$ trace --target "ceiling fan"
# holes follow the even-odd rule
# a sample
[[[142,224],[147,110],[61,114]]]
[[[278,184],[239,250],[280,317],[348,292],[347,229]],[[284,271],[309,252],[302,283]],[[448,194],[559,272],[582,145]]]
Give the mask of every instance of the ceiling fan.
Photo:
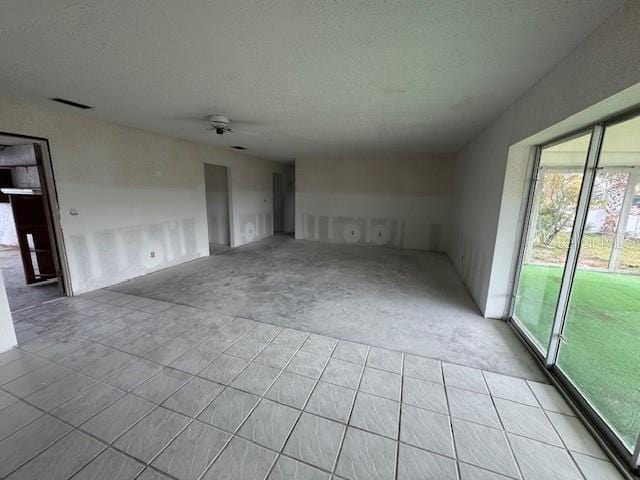
[[[233,132],[229,124],[230,122],[227,116],[221,115],[217,115],[210,115],[207,119],[209,123],[207,130],[214,131],[220,136],[226,132]]]
[[[212,131],[219,135],[223,135],[224,133],[228,133],[235,132],[248,135],[261,136],[265,136],[260,133],[246,130],[242,129],[232,128],[230,124],[230,119],[224,115],[215,114],[207,116],[207,119],[209,123],[207,130]]]
[[[209,124],[206,130],[213,131],[218,135],[222,135],[226,133],[236,133],[243,135],[258,137],[262,139],[273,137],[287,138],[298,142],[303,141],[306,143],[316,143],[314,140],[287,133],[281,130],[277,130],[267,125],[260,123],[248,121],[233,122],[233,129],[231,125],[231,121],[227,116],[219,114],[212,114],[205,117]]]

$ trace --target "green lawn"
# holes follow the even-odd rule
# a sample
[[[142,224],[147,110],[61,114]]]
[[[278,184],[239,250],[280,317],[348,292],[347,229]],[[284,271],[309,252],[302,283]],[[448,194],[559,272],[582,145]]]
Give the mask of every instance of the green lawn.
[[[567,340],[561,347],[558,364],[630,446],[634,445],[640,431],[640,275],[617,274],[584,270],[579,270],[575,277],[570,309],[564,333]],[[557,267],[525,265],[522,272],[516,314],[543,346],[547,344],[559,289],[562,269]]]

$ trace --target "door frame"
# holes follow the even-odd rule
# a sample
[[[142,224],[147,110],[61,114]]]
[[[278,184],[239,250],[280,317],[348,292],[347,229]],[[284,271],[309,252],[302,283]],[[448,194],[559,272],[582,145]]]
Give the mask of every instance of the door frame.
[[[53,256],[56,270],[58,274],[58,285],[63,296],[73,296],[70,274],[60,217],[59,203],[52,157],[49,140],[46,138],[0,131],[0,135],[25,140],[25,144],[34,144],[34,151],[40,179],[42,194],[45,201],[45,215],[53,248],[55,252]]]
[[[206,174],[207,166],[222,168],[224,168],[225,172],[227,203],[227,219],[228,239],[228,243],[227,247],[233,248],[234,244],[234,237],[232,211],[231,177],[231,171],[230,167],[226,165],[216,164],[209,162],[203,162],[203,178],[205,202],[205,217],[207,229],[207,248],[210,256],[211,240],[209,234],[209,219],[207,199],[207,191]]]
[[[283,174],[279,172],[272,172],[272,189],[273,203],[272,207],[273,223],[273,234],[285,232],[284,223],[284,193],[283,184]],[[279,230],[276,230],[276,207],[279,212],[278,221]],[[276,200],[276,195],[278,196],[277,201]],[[278,188],[276,190],[276,184]]]

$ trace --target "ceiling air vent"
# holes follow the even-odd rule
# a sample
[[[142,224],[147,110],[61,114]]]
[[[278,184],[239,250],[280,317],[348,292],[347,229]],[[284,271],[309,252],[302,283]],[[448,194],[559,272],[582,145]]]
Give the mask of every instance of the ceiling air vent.
[[[246,150],[247,148],[248,147],[240,146],[232,146],[231,148],[238,150]]]
[[[89,109],[93,109],[94,107],[78,103],[73,101],[58,97],[55,97],[50,99],[50,100],[66,105],[85,110]]]

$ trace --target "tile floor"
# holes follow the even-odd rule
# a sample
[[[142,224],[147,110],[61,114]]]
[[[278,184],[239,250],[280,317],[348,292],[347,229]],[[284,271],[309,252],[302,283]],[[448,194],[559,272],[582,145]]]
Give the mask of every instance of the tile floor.
[[[15,315],[20,347],[0,355],[0,478],[17,479],[85,480],[90,479],[186,480],[383,479],[415,480],[556,479],[597,480],[622,478],[552,386],[416,356],[169,303],[104,290],[80,297],[63,299]]]

